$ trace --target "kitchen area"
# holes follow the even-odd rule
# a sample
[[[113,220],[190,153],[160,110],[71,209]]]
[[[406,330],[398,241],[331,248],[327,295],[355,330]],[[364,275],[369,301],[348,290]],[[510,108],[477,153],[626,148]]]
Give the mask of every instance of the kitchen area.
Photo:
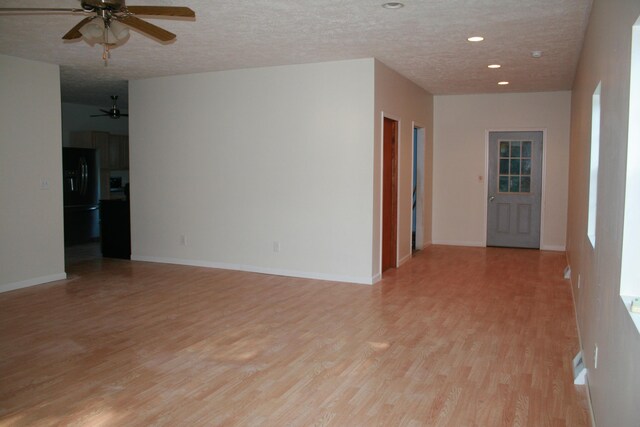
[[[119,120],[86,120],[93,107],[63,103],[63,174],[65,258],[67,265],[103,257],[130,259],[129,166],[128,120],[124,118]],[[100,130],[84,130],[94,128]]]

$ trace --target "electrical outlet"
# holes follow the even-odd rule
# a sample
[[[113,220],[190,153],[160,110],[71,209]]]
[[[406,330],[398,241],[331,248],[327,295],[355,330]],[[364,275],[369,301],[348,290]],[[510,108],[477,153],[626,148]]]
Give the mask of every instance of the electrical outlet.
[[[594,350],[594,369],[597,369],[598,363],[598,347],[596,343]]]
[[[180,244],[183,246],[187,246],[187,240],[186,235],[182,234],[180,237]]]
[[[273,244],[273,252],[275,253],[279,253],[280,251],[280,243],[278,241],[274,241]]]
[[[43,190],[48,190],[49,188],[49,183],[48,179],[44,178],[42,178],[40,184],[40,188]]]

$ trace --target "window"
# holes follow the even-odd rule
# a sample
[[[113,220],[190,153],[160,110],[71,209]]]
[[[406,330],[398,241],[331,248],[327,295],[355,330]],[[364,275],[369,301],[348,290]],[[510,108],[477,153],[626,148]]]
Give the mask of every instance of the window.
[[[632,28],[632,43],[631,66],[629,116],[627,151],[627,160],[623,240],[621,271],[621,281],[620,292],[623,300],[628,310],[632,297],[640,297],[640,270],[637,264],[640,257],[640,213],[640,166],[638,162],[640,155],[640,110],[640,17]],[[640,314],[631,315],[640,331]]]
[[[499,144],[499,177],[498,188],[500,193],[529,193],[531,186],[532,146],[532,141],[515,141],[501,140]]]
[[[588,220],[588,225],[587,234],[592,246],[595,248],[596,240],[596,225],[597,203],[598,179],[599,157],[600,127],[600,116],[601,118],[600,105],[601,81],[595,89],[592,100],[592,117],[591,140],[590,174],[589,193]]]

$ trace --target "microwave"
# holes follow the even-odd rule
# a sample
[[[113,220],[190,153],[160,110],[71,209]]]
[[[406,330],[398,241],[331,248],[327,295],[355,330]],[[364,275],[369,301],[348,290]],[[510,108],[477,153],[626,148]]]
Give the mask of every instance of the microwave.
[[[122,178],[120,177],[111,177],[110,180],[110,189],[113,190],[118,190],[122,188]]]

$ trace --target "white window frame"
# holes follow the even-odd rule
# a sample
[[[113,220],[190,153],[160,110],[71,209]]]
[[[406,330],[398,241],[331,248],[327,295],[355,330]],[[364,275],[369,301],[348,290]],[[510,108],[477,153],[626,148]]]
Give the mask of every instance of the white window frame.
[[[601,109],[600,104],[601,89],[602,83],[599,82],[594,92],[592,99],[591,143],[590,170],[589,194],[588,205],[588,222],[587,235],[592,246],[595,250],[596,240],[596,229],[598,181],[599,162],[600,130]]]
[[[640,332],[640,314],[630,313],[631,300],[635,297],[640,297],[640,270],[637,263],[640,258],[640,213],[640,166],[638,162],[640,158],[640,112],[640,16],[632,28],[632,41],[631,58],[629,116],[627,150],[627,164],[625,194],[624,225],[621,270],[620,295],[636,326]]]

